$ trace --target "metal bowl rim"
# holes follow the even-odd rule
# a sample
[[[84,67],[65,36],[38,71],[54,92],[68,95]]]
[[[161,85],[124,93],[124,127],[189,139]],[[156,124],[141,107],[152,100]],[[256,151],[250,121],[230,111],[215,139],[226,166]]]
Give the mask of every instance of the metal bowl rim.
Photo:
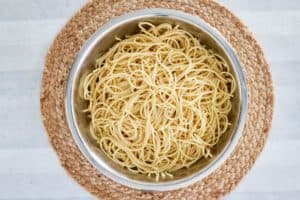
[[[246,119],[248,107],[248,94],[245,76],[243,70],[242,65],[235,51],[227,40],[214,28],[200,18],[181,11],[170,9],[155,8],[153,9],[145,9],[139,10],[126,14],[122,15],[111,20],[99,28],[85,43],[76,57],[71,69],[65,95],[65,109],[67,122],[75,142],[88,161],[102,173],[106,176],[119,183],[132,188],[151,191],[166,191],[178,189],[192,184],[202,179],[214,171],[223,164],[233,151],[237,144],[242,134]],[[127,178],[127,177],[112,173],[105,167],[100,164],[97,159],[98,156],[94,153],[83,139],[82,137],[74,116],[74,99],[73,97],[74,83],[79,70],[89,52],[96,46],[98,41],[108,32],[124,22],[145,17],[155,17],[158,16],[166,16],[187,22],[194,25],[211,36],[224,50],[229,58],[237,75],[240,91],[240,111],[236,129],[227,145],[222,152],[218,155],[216,159],[205,167],[189,177],[170,182],[148,183]]]

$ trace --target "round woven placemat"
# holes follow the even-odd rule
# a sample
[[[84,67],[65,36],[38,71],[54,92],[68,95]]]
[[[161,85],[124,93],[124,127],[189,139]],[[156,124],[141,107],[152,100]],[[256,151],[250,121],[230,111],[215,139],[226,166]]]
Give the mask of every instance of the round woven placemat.
[[[41,92],[41,110],[43,119],[50,141],[58,156],[62,165],[75,180],[92,194],[101,199],[175,199],[218,199],[231,191],[240,181],[250,169],[261,152],[266,141],[271,124],[273,109],[273,90],[271,77],[268,64],[259,45],[243,23],[227,9],[214,1],[208,0],[123,0],[116,1],[103,0],[94,0],[85,5],[66,25],[57,36],[50,49],[46,59]],[[102,25],[114,17],[135,10],[144,8],[170,8],[184,11],[199,16],[222,33],[232,45],[238,54],[246,72],[248,86],[250,93],[250,100],[247,120],[242,137],[234,151],[224,164],[210,175],[201,181],[191,186],[174,191],[164,192],[146,192],[128,188],[112,181],[100,173],[87,161],[74,142],[66,121],[64,103],[64,98],[67,80],[71,66],[76,55],[85,41]]]

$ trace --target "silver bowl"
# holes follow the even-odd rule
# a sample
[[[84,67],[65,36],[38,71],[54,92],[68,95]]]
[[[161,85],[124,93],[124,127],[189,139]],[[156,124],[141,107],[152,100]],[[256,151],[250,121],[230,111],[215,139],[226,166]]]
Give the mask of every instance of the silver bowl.
[[[241,64],[234,50],[222,35],[214,28],[209,25],[201,19],[195,16],[179,11],[167,9],[144,9],[120,16],[115,18],[104,25],[86,42],[76,58],[71,70],[67,87],[65,99],[65,105],[68,124],[77,145],[88,161],[102,173],[113,180],[128,187],[151,191],[165,191],[172,190],[184,187],[202,179],[219,167],[229,156],[238,142],[244,127],[248,101],[246,83]],[[138,32],[137,24],[142,21],[147,21],[155,24],[159,24],[165,22],[178,25],[200,39],[205,44],[216,51],[224,57],[230,65],[231,70],[237,82],[237,89],[233,99],[233,107],[229,117],[233,125],[221,138],[220,142],[213,148],[213,153],[214,157],[210,159],[201,159],[189,168],[176,171],[173,178],[166,179],[158,181],[141,174],[133,174],[113,162],[98,148],[89,131],[89,120],[82,110],[87,107],[87,103],[78,96],[78,87],[80,78],[91,71],[96,58],[107,50],[116,42],[115,37],[122,37]]]

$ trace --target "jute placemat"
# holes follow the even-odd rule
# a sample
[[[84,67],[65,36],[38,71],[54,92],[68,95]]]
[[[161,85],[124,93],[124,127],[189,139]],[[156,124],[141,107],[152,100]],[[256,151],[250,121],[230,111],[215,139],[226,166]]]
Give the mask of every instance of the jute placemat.
[[[211,0],[120,0],[116,1],[104,0],[94,0],[85,5],[65,26],[55,39],[48,53],[46,60],[41,92],[41,110],[43,119],[50,141],[58,156],[62,165],[70,175],[81,185],[96,197],[104,199],[179,199],[218,199],[231,191],[242,179],[252,166],[262,150],[267,138],[271,123],[273,111],[273,90],[271,77],[268,64],[259,45],[243,23],[226,8]],[[131,189],[116,183],[102,175],[87,161],[76,145],[72,137],[65,118],[64,99],[66,84],[71,66],[76,55],[83,44],[99,27],[114,17],[135,10],[144,8],[170,8],[180,10],[197,15],[216,28],[223,34],[236,50],[244,67],[247,77],[248,86],[250,93],[250,99],[248,116],[243,135],[237,147],[228,160],[218,169],[203,180],[189,187],[169,192],[148,192]]]

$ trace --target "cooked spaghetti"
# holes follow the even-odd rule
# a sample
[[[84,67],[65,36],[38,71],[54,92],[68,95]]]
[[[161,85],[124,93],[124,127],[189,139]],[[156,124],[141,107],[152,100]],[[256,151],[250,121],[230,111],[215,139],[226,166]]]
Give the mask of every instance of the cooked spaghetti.
[[[232,99],[236,85],[235,81],[227,63],[221,56],[206,47],[195,37],[186,31],[166,23],[157,26],[147,22],[139,23],[140,33],[129,36],[123,39],[117,38],[118,42],[110,49],[96,60],[95,69],[85,77],[81,83],[81,95],[89,104],[86,110],[91,120],[90,125],[90,131],[100,148],[110,159],[134,173],[139,173],[158,178],[172,177],[173,172],[182,168],[187,168],[200,159],[212,157],[212,149],[218,142],[221,136],[229,129],[230,123],[228,118],[232,105]]]

